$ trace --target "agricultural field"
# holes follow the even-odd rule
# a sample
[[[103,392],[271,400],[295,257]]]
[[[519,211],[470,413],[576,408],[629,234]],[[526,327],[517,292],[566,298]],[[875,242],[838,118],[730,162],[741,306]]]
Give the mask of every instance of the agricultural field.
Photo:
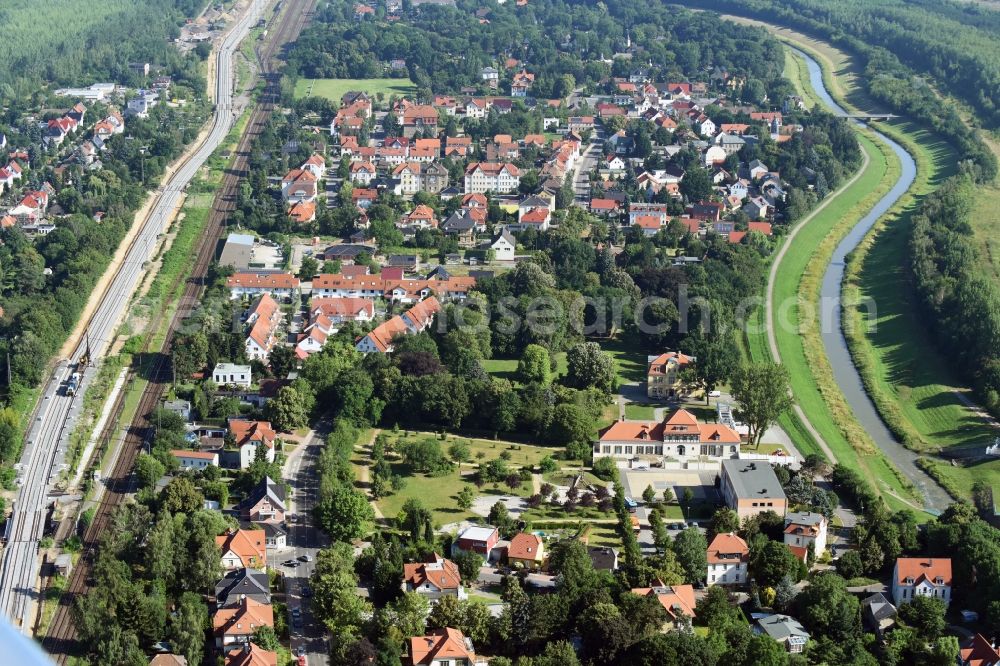
[[[385,97],[411,95],[417,90],[409,79],[401,78],[382,78],[380,79],[299,79],[296,83],[294,91],[295,99],[310,96],[323,97],[339,103],[344,93],[351,91],[361,91],[373,96],[381,94]]]

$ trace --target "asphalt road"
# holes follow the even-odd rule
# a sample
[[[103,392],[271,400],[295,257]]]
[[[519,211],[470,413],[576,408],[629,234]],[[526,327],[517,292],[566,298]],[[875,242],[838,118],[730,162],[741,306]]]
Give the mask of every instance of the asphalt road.
[[[288,511],[296,517],[291,521],[286,514],[288,530],[287,547],[269,553],[270,565],[281,571],[284,577],[292,653],[297,656],[299,649],[305,649],[309,666],[328,663],[327,629],[313,618],[310,604],[311,598],[303,595],[303,589],[307,587],[314,568],[316,554],[327,542],[326,536],[312,525],[312,511],[318,492],[319,480],[316,474],[315,463],[322,449],[325,432],[321,423],[319,431],[310,432],[304,444],[298,446],[286,460],[283,470],[285,480],[291,487]],[[300,609],[300,620],[294,615],[296,607]],[[295,561],[297,566],[286,566],[284,562]],[[306,563],[299,558],[312,558]]]
[[[20,489],[14,504],[9,538],[0,570],[0,611],[25,633],[30,632],[33,602],[37,597],[36,585],[39,573],[38,543],[42,535],[49,490],[63,468],[67,440],[79,415],[83,394],[96,372],[91,368],[83,368],[81,388],[74,397],[66,394],[66,383],[89,346],[92,362],[99,361],[107,351],[120,321],[154,251],[159,235],[165,231],[181,199],[185,187],[230,131],[236,116],[232,95],[235,82],[233,55],[258,18],[265,4],[264,0],[254,0],[249,8],[226,33],[218,47],[216,58],[216,107],[207,139],[153,195],[153,204],[124,260],[101,299],[88,326],[88,335],[81,341],[69,359],[61,360],[42,389],[42,399],[27,437],[24,451],[17,467]]]

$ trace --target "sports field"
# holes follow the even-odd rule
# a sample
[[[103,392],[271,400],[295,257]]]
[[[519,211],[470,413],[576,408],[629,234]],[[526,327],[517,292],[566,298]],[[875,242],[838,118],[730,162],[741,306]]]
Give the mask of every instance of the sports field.
[[[308,96],[319,96],[338,102],[345,93],[351,91],[362,91],[373,97],[381,93],[387,98],[393,96],[402,96],[414,93],[416,88],[408,78],[380,78],[378,79],[301,79],[296,82],[294,93],[296,99]]]

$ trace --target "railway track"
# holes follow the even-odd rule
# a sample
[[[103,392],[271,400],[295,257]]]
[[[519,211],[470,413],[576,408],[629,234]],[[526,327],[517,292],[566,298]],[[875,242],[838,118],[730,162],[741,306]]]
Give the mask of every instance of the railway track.
[[[115,511],[133,491],[133,467],[138,454],[150,439],[153,429],[147,418],[157,406],[172,378],[170,355],[174,334],[189,311],[184,307],[177,309],[170,322],[163,344],[142,373],[146,382],[135,416],[127,431],[93,520],[83,535],[84,555],[70,575],[70,579],[42,645],[59,664],[65,664],[70,656],[82,651],[77,643],[73,612],[74,599],[86,592],[97,546]],[[238,143],[234,158],[215,197],[204,235],[200,242],[191,276],[187,279],[181,299],[181,305],[196,303],[205,288],[208,270],[215,256],[216,246],[225,229],[228,216],[235,210],[239,182],[246,174],[252,146],[280,98],[280,76],[276,70],[276,57],[285,46],[296,39],[311,15],[315,0],[287,1],[285,9],[271,21],[278,23],[277,30],[262,46],[257,46],[255,50],[266,85],[252,111],[247,125]],[[110,420],[100,440],[109,446],[117,429],[117,417]],[[127,390],[121,390],[113,413],[120,416]],[[157,331],[164,315],[161,310],[150,324],[149,331]],[[140,358],[148,354],[152,336],[148,334]],[[174,293],[182,278],[178,278],[168,293]]]

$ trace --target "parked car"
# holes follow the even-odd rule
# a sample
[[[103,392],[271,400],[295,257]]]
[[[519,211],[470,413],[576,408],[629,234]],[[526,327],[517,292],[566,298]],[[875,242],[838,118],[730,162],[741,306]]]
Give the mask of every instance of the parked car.
[[[308,554],[304,554],[300,556],[299,555],[298,560],[304,562],[308,562],[312,561],[312,556]]]

